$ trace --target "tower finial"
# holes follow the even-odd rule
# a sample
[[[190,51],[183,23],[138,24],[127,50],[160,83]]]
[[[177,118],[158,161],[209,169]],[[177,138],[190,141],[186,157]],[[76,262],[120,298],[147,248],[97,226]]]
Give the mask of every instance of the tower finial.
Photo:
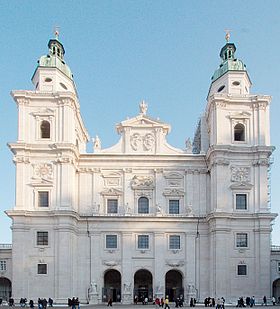
[[[60,27],[59,26],[55,26],[54,29],[54,34],[56,39],[58,40],[60,32],[59,34],[59,31]]]

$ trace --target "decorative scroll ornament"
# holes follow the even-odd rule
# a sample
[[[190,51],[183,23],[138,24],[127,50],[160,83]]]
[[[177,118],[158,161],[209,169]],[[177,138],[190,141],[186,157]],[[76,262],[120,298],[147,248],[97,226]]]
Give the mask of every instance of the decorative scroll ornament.
[[[250,182],[250,168],[248,167],[232,167],[232,171],[231,180],[232,182],[236,182],[243,183]]]
[[[146,188],[150,189],[154,187],[154,180],[152,176],[136,176],[138,175],[134,176],[131,182],[131,185],[133,189],[137,189]]]
[[[53,169],[52,164],[42,163],[43,164],[38,164],[34,165],[34,178],[48,179],[52,179],[53,173]]]

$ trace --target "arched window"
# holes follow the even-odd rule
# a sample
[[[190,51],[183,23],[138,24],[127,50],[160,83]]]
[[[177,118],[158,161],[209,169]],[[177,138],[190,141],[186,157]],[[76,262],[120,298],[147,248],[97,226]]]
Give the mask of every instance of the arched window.
[[[140,197],[138,201],[138,213],[144,214],[148,214],[149,212],[149,202],[148,198],[144,197]]]
[[[43,120],[40,127],[41,137],[42,138],[50,138],[50,124],[49,122],[44,120],[44,122]]]
[[[236,124],[234,128],[234,141],[245,141],[245,129],[244,125],[239,123],[240,124]]]

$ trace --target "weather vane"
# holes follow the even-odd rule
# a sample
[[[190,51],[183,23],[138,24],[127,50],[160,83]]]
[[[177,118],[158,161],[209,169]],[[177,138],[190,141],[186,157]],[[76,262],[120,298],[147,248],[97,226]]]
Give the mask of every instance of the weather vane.
[[[59,31],[60,27],[59,26],[55,26],[54,29],[54,34],[56,39],[58,40],[60,32],[59,34]]]
[[[227,29],[225,30],[226,34],[225,37],[227,44],[229,42],[230,38],[230,34],[231,30]]]

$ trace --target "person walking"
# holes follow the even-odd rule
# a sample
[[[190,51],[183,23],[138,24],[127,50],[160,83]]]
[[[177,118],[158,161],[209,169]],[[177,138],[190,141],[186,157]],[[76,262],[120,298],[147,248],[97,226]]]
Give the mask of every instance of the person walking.
[[[262,305],[268,306],[267,305],[267,300],[266,296],[263,297],[263,301]]]
[[[108,301],[107,306],[112,306],[112,298],[110,297]]]
[[[169,299],[168,296],[166,296],[165,301],[165,307],[163,308],[167,309],[166,308],[170,309],[169,303]]]

